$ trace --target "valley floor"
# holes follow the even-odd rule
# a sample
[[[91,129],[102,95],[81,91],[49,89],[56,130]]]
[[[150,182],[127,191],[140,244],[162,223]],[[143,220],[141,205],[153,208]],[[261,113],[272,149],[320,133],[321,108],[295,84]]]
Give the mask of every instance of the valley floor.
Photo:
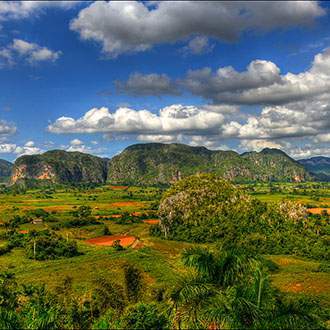
[[[15,215],[23,215],[34,209],[42,209],[52,214],[58,220],[51,222],[28,223],[20,225],[19,229],[22,233],[54,227],[70,217],[71,212],[83,205],[92,207],[92,215],[101,223],[75,228],[64,228],[58,227],[57,231],[66,238],[76,240],[81,255],[75,257],[44,261],[27,259],[23,248],[14,248],[11,252],[0,256],[0,271],[9,271],[14,273],[19,283],[46,284],[48,288],[54,289],[68,276],[72,278],[74,290],[81,294],[86,294],[98,277],[103,276],[122,282],[122,264],[126,261],[133,263],[145,272],[145,279],[150,286],[158,286],[165,283],[169,286],[179,274],[183,274],[185,270],[180,260],[180,254],[184,248],[194,245],[189,243],[163,240],[149,236],[150,224],[141,220],[155,218],[155,213],[162,191],[154,187],[145,188],[108,185],[87,190],[68,189],[50,190],[33,190],[20,194],[1,193],[0,198],[0,221],[5,222]],[[285,256],[266,256],[280,268],[271,273],[271,280],[274,286],[285,292],[292,294],[306,294],[320,299],[323,305],[329,307],[330,287],[330,276],[328,270],[322,268],[319,261],[309,260],[289,255]],[[244,186],[250,193],[263,200],[271,201],[286,198],[300,201],[308,207],[330,208],[330,188],[327,184],[316,186],[312,183],[300,185],[288,184]],[[108,227],[111,235],[125,235],[135,237],[138,243],[121,251],[114,251],[113,247],[88,244],[87,240],[103,235],[104,226]],[[136,221],[128,224],[118,221],[119,217],[133,214]],[[4,233],[6,228],[2,227],[0,233]],[[0,245],[5,244],[5,240],[1,240]]]

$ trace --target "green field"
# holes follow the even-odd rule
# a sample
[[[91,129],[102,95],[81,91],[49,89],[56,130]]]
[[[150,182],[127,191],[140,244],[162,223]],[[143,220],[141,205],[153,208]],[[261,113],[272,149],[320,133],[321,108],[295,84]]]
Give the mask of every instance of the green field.
[[[248,192],[259,199],[267,202],[272,201],[277,202],[283,200],[292,200],[301,203],[308,208],[320,207],[329,208],[330,206],[330,183],[324,183],[308,182],[306,183],[273,183],[269,184],[261,183],[242,185],[243,188],[247,189]]]
[[[185,270],[180,257],[182,250],[198,244],[164,240],[149,235],[150,224],[142,222],[145,218],[157,218],[157,208],[163,191],[159,188],[151,187],[144,188],[107,185],[86,190],[74,188],[60,188],[49,191],[45,189],[33,189],[22,194],[0,193],[0,219],[3,224],[0,228],[0,234],[4,234],[6,230],[4,223],[17,215],[23,215],[40,208],[50,213],[54,218],[51,222],[46,221],[37,224],[25,223],[19,226],[18,231],[42,230],[52,228],[73,216],[72,212],[82,205],[91,207],[93,215],[100,223],[74,228],[57,227],[56,232],[65,238],[76,241],[81,255],[75,257],[41,261],[28,259],[23,248],[18,247],[0,257],[0,272],[9,271],[14,274],[18,283],[45,284],[51,290],[55,290],[69,276],[72,280],[72,286],[77,295],[87,295],[99,277],[110,278],[119,284],[123,282],[122,266],[127,260],[143,271],[145,284],[147,282],[146,300],[152,289],[164,285],[170,286],[180,274],[184,274]],[[323,307],[329,307],[330,285],[330,274],[320,267],[321,262],[290,256],[265,256],[280,267],[271,273],[271,281],[274,286],[289,295],[305,294],[320,300]],[[270,202],[291,199],[310,207],[330,207],[330,186],[325,184],[316,185],[312,183],[299,185],[295,184],[270,185],[243,185],[244,189],[261,200]],[[89,244],[85,240],[101,236],[106,225],[113,235],[132,235],[139,239],[139,248],[127,248],[122,251],[116,251],[110,246],[97,246]],[[136,213],[135,222],[127,224],[116,221],[113,215],[124,215]],[[7,242],[3,239],[0,246]],[[213,243],[208,245],[212,249]]]
[[[139,238],[143,244],[143,249],[128,249],[123,252],[113,253],[111,247],[95,247],[85,243],[85,239],[102,236],[102,224],[87,226],[80,228],[65,228],[60,230],[62,235],[78,240],[80,250],[84,252],[84,255],[69,259],[63,259],[52,261],[39,261],[27,260],[22,249],[17,248],[7,255],[0,257],[0,270],[9,269],[17,274],[17,278],[23,282],[44,282],[51,287],[60,279],[69,274],[74,277],[76,288],[87,287],[96,273],[115,273],[121,260],[129,259],[143,266],[154,280],[165,280],[163,273],[170,277],[180,269],[179,256],[181,250],[190,243],[160,240],[149,236],[149,224],[144,223],[124,224],[119,224],[112,220],[103,220],[99,221],[109,227],[112,234],[118,234],[133,235]],[[0,194],[0,219],[4,221],[8,220],[16,214],[22,215],[31,210],[41,208],[55,215],[59,222],[69,217],[71,211],[82,205],[87,205],[92,208],[94,217],[105,217],[117,214],[139,212],[146,215],[154,213],[162,191],[157,188],[150,187],[146,188],[117,186],[104,186],[85,191],[80,191],[76,189],[60,189],[50,193],[44,190],[30,190],[23,194]],[[265,184],[250,185],[244,186],[251,194],[264,201],[278,201],[289,198],[307,205],[315,207],[330,207],[330,186],[325,184],[312,184],[279,184],[270,186]],[[24,224],[20,226],[19,230],[43,230],[54,224],[45,222],[41,224]],[[278,282],[282,275],[287,277],[288,271],[285,267],[273,277]],[[296,275],[301,278],[303,271]],[[296,272],[292,271],[290,275],[295,276]],[[330,293],[328,285],[324,288]],[[84,277],[79,277],[83,271]],[[160,263],[162,267],[156,266]]]

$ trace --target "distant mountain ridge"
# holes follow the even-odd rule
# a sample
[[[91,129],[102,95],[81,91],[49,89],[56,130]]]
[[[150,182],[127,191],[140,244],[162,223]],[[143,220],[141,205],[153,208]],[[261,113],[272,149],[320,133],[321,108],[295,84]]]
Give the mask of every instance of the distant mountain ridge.
[[[303,166],[287,155],[283,151],[276,149],[265,149],[260,152],[248,152],[241,155],[233,151],[216,151],[210,150],[204,147],[195,147],[179,144],[172,144],[150,143],[148,144],[137,144],[128,147],[120,154],[112,158],[109,163],[108,181],[119,184],[167,184],[180,178],[200,172],[212,172],[222,176],[227,179],[238,181],[290,181],[297,182],[311,180],[312,176],[307,172]]]
[[[109,182],[115,184],[148,185],[167,184],[189,175],[204,172],[211,172],[230,180],[239,182],[258,181],[264,182],[273,181],[300,182],[314,179],[313,175],[300,163],[296,161],[280,150],[267,148],[259,152],[252,151],[241,154],[233,151],[210,150],[204,147],[196,147],[180,144],[147,143],[128,146],[124,151],[110,159],[102,158],[78,152],[69,152],[61,150],[54,150],[38,155],[23,156],[17,159],[13,167],[11,178],[11,184],[17,183],[22,180],[46,180],[56,183],[102,183]]]
[[[5,160],[0,159],[0,180],[5,179],[9,177],[10,177],[12,171],[13,165],[12,163]]]
[[[330,157],[318,156],[317,157],[313,157],[308,159],[302,159],[298,160],[299,163],[303,165],[306,169],[312,173],[314,173],[319,179],[323,179],[329,181],[330,181]]]

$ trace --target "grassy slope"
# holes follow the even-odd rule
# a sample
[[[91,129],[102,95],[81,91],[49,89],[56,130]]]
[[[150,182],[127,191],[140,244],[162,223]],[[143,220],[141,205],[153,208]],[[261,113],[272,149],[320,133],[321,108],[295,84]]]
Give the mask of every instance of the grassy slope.
[[[276,263],[279,267],[279,271],[272,274],[271,278],[274,286],[284,292],[291,293],[303,293],[317,297],[319,297],[326,307],[330,307],[330,303],[329,299],[330,293],[330,277],[329,273],[319,271],[320,262],[289,256],[268,256],[269,259]]]

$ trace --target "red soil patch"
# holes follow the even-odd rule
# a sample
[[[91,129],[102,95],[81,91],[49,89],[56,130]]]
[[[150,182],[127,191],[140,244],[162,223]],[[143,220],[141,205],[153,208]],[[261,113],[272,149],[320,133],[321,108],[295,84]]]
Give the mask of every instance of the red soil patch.
[[[27,234],[30,232],[27,230],[20,230],[19,233],[22,234]]]
[[[125,201],[121,202],[117,202],[111,203],[111,206],[116,207],[123,207],[127,206],[138,207],[143,205],[144,204],[140,202],[130,201]]]
[[[131,215],[134,216],[138,216],[136,217],[141,216],[142,213],[140,212],[132,212]]]
[[[116,190],[123,190],[128,188],[128,186],[111,186],[111,189]]]
[[[112,218],[120,218],[123,216],[120,214],[113,214],[109,216]]]
[[[314,214],[320,214],[324,211],[327,211],[327,214],[330,215],[330,208],[311,208],[307,210],[309,213]]]
[[[158,219],[146,219],[142,221],[145,223],[154,225],[155,224],[159,224],[160,222],[160,220]]]
[[[87,243],[95,245],[110,246],[112,246],[113,245],[115,241],[119,240],[121,245],[124,247],[126,247],[130,246],[136,241],[136,237],[132,236],[120,235],[113,235],[111,236],[103,236],[87,240],[86,241]]]

